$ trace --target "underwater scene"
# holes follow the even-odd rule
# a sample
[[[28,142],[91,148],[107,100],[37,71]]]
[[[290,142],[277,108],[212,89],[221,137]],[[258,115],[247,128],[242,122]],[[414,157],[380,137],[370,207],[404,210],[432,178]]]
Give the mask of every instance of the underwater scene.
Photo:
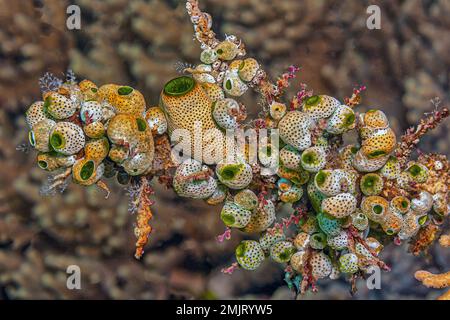
[[[378,300],[450,300],[450,141],[450,0],[341,1],[337,0],[35,0],[0,1],[0,300]]]

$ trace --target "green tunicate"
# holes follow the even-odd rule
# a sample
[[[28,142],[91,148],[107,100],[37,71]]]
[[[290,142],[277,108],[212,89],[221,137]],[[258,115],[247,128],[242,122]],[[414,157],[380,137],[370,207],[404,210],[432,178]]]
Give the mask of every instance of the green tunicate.
[[[320,146],[327,147],[329,143],[327,139],[324,135],[322,135],[318,137],[315,144],[316,146]]]
[[[49,97],[47,97],[44,102],[43,109],[44,113],[46,113],[47,115],[48,111],[49,106],[50,108],[51,102],[51,98]]]
[[[421,172],[422,170],[420,166],[416,165],[412,165],[408,170],[409,173],[414,177],[418,176]]]
[[[377,174],[373,173],[368,173],[362,177],[360,183],[361,191],[366,195],[377,195],[382,190],[383,186],[383,181],[381,177]]]
[[[138,130],[142,132],[146,130],[147,126],[146,122],[143,119],[137,118],[136,121],[138,129]]]
[[[30,145],[34,147],[36,144],[34,133],[31,130],[29,133],[29,137],[28,135],[29,139]]]
[[[344,121],[344,126],[347,127],[351,126],[355,121],[355,114],[353,113],[349,113],[347,114],[346,115]]]
[[[230,180],[234,179],[237,174],[242,170],[243,164],[235,164],[231,165],[228,165],[222,168],[219,173],[223,180]]]
[[[237,257],[241,257],[244,256],[246,250],[246,246],[245,243],[240,243],[236,248],[235,252]]]
[[[225,225],[230,226],[234,224],[235,223],[235,219],[234,216],[229,214],[223,213],[222,215],[221,213],[221,218]]]
[[[288,248],[290,249],[286,249],[281,253],[279,255],[279,259],[282,261],[286,262],[290,260],[291,256],[295,253],[295,249],[293,248]]]
[[[315,179],[316,182],[319,187],[323,185],[325,182],[329,174],[324,171],[321,170],[316,174]]]
[[[415,182],[422,183],[426,182],[428,178],[428,169],[426,166],[419,164],[412,164],[407,170],[410,176]]]
[[[418,221],[419,223],[419,225],[424,225],[427,220],[428,220],[428,216],[427,215],[423,215],[425,216],[420,217]]]
[[[319,250],[323,249],[326,245],[326,238],[325,234],[321,233],[314,233],[310,238],[310,245],[313,249],[317,249]]]
[[[227,80],[225,84],[225,86],[227,90],[231,90],[232,89],[232,85],[231,80]]]
[[[48,166],[47,162],[42,160],[38,161],[38,166],[43,169],[46,169]]]
[[[127,86],[123,86],[118,89],[118,94],[121,95],[129,95],[134,89],[131,87]]]
[[[50,143],[51,145],[55,150],[63,148],[65,144],[65,140],[63,136],[60,133],[56,132],[54,133],[53,133],[50,139]]]
[[[90,178],[92,175],[93,174],[95,165],[93,161],[88,161],[87,163],[83,165],[82,170],[81,168],[80,176],[82,180],[86,180]]]
[[[182,76],[171,80],[164,86],[164,93],[170,96],[180,96],[185,94],[189,92],[193,89],[195,85],[195,81],[190,77],[186,76]]]
[[[381,150],[377,150],[375,151],[374,151],[371,153],[369,155],[370,158],[378,157],[379,156],[387,154],[386,153],[386,152]]]
[[[383,207],[380,205],[377,205],[373,206],[373,212],[376,214],[381,214],[383,211]]]
[[[320,102],[320,97],[317,95],[315,95],[310,97],[306,100],[306,104],[307,106],[311,106],[315,105]]]
[[[369,178],[365,179],[363,183],[364,187],[368,187],[366,188],[372,187],[375,183],[375,178],[373,177],[367,177]]]
[[[352,223],[357,229],[361,231],[367,229],[369,222],[367,216],[366,216],[362,213],[357,213],[353,215],[352,216]]]
[[[312,152],[304,152],[302,155],[302,159],[304,163],[309,164],[315,164],[317,161],[317,157],[316,153]]]
[[[255,209],[258,203],[258,199],[255,193],[249,189],[244,189],[236,194],[234,198],[234,203],[243,208],[247,210],[251,210]]]

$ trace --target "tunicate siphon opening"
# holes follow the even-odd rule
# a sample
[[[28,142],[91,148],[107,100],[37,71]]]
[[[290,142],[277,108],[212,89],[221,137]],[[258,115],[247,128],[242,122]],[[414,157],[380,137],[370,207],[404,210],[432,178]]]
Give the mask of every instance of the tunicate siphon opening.
[[[232,88],[232,84],[231,80],[228,79],[225,84],[225,86],[227,90],[231,90]]]
[[[118,89],[118,94],[121,95],[129,95],[134,89],[131,87],[127,86],[123,86]]]
[[[142,119],[141,118],[137,118],[136,121],[138,129],[138,130],[142,132],[146,130],[147,126],[146,122]]]
[[[236,249],[236,256],[241,257],[245,254],[245,251],[246,247],[245,243],[240,243]]]
[[[355,119],[355,114],[353,113],[349,113],[345,116],[344,125],[347,127],[352,126],[355,121],[356,117]]]
[[[318,186],[322,186],[325,182],[328,175],[327,173],[321,170],[321,171],[318,172],[315,178],[315,180]]]
[[[117,174],[116,178],[119,184],[123,185],[127,185],[129,182],[131,178],[125,171],[119,171]]]
[[[377,182],[378,181],[378,177],[374,175],[369,175],[369,174],[363,177],[363,183],[362,183],[364,187],[369,189],[373,187]]]
[[[428,217],[429,216],[425,215],[421,217],[420,217],[418,221],[419,223],[419,225],[424,225],[428,219]]]
[[[409,173],[414,177],[420,174],[421,170],[421,167],[415,164],[416,165],[412,165],[408,170]]]
[[[63,136],[61,134],[56,132],[57,133],[53,133],[50,139],[50,142],[51,146],[55,149],[59,149],[63,147],[65,143],[64,140]]]
[[[279,257],[281,261],[285,261],[289,260],[289,259],[292,255],[294,253],[292,249],[287,249],[285,250],[281,253],[280,253]]]
[[[51,102],[51,98],[50,96],[48,97],[44,100],[43,110],[46,115],[48,111],[47,111],[50,106]]]
[[[313,235],[312,238],[313,240],[318,242],[319,243],[323,243],[325,240],[324,235],[319,233],[317,233]]]
[[[46,169],[48,166],[47,162],[42,160],[38,161],[38,166],[42,169]]]
[[[94,172],[94,168],[95,166],[94,161],[90,160],[91,161],[86,162],[83,166],[80,173],[80,176],[82,180],[86,180],[90,178]]]
[[[377,205],[373,206],[373,212],[376,214],[381,214],[383,211],[383,207],[380,205]]]
[[[195,81],[190,77],[186,76],[182,76],[171,80],[164,86],[164,92],[166,95],[173,96],[180,96],[185,94],[189,92],[193,89],[195,85]]]
[[[302,155],[302,159],[304,163],[309,164],[313,164],[317,162],[317,157],[315,153],[315,152],[310,151],[312,152],[304,152]]]
[[[237,174],[241,169],[242,165],[226,165],[220,172],[220,176],[225,180],[232,180]]]
[[[225,225],[229,226],[234,224],[235,223],[235,219],[234,216],[233,216],[229,214],[223,214],[222,213],[221,218]]]
[[[36,144],[35,139],[34,132],[30,131],[29,133],[29,137],[28,135],[29,139],[30,145],[34,147]]]
[[[313,105],[317,104],[319,102],[320,98],[318,95],[316,95],[309,97],[306,101],[306,105],[312,106]]]
[[[373,158],[387,154],[386,153],[386,152],[381,150],[378,150],[374,151],[371,153],[369,155],[370,158]]]

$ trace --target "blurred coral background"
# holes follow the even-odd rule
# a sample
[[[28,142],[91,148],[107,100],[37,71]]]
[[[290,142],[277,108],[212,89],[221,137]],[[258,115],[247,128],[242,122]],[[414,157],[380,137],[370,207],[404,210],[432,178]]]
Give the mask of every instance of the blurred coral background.
[[[165,82],[176,75],[174,64],[179,61],[196,64],[201,50],[193,39],[192,28],[182,0],[82,0],[72,1],[48,0],[0,1],[0,299],[123,299],[238,298],[291,299],[296,297],[284,284],[282,267],[268,261],[256,272],[237,271],[231,277],[219,271],[233,260],[233,249],[243,235],[235,233],[230,241],[220,244],[214,238],[223,231],[218,207],[209,207],[199,201],[176,198],[173,192],[156,185],[156,203],[154,207],[153,232],[144,257],[140,262],[134,259],[133,217],[127,210],[127,197],[123,188],[110,181],[114,193],[107,201],[99,190],[72,185],[61,195],[41,198],[38,187],[46,180],[46,173],[35,166],[35,154],[17,151],[16,146],[28,141],[23,113],[32,102],[40,99],[38,78],[48,71],[60,76],[70,67],[80,80],[87,78],[99,84],[112,82],[132,85],[144,93],[148,106],[157,104],[160,90]],[[200,5],[213,16],[217,34],[234,34],[244,39],[249,56],[258,57],[273,79],[293,63],[302,67],[293,89],[302,81],[317,93],[325,93],[341,99],[350,95],[355,84],[367,85],[361,111],[376,107],[386,111],[398,135],[417,121],[422,114],[434,110],[429,100],[438,96],[445,105],[449,100],[450,70],[450,0],[369,1],[309,0],[203,0]],[[404,246],[386,248],[382,256],[393,269],[390,273],[382,273],[382,290],[368,290],[361,280],[358,293],[352,297],[345,281],[321,280],[319,293],[298,297],[304,299],[432,299],[439,295],[439,290],[428,290],[413,278],[414,270],[444,271],[450,261],[450,253],[433,246],[428,257],[412,257]],[[420,145],[423,150],[449,154],[450,123],[448,122]],[[81,266],[82,290],[67,290],[65,269],[71,264]],[[66,30],[67,6],[73,3],[81,7],[81,30]],[[382,11],[381,30],[368,30],[366,8],[371,4],[378,4]],[[254,94],[246,94],[245,101],[252,115],[258,112]]]

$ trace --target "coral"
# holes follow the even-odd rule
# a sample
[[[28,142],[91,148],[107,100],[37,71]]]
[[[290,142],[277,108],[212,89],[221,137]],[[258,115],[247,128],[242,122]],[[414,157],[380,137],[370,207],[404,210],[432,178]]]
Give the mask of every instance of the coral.
[[[450,284],[450,274],[449,272],[438,275],[425,271],[417,271],[415,275],[416,279],[422,282],[425,286],[435,288],[441,288],[448,287]]]
[[[450,271],[443,273],[439,274],[435,274],[422,270],[418,270],[414,275],[417,280],[427,287],[432,288],[436,288],[438,289],[450,287]],[[449,245],[448,241],[450,236],[446,235],[442,235],[440,239],[439,238],[439,243],[444,247],[448,247]],[[437,300],[450,300],[450,290],[441,295]]]
[[[71,68],[80,76],[91,79],[95,82],[104,83],[113,79],[118,83],[130,83],[139,84],[138,88],[145,92],[147,97],[156,96],[159,92],[161,83],[170,79],[174,74],[174,64],[179,61],[190,61],[198,54],[198,50],[193,42],[189,26],[185,21],[185,15],[183,6],[178,6],[174,9],[167,1],[154,0],[150,1],[136,0],[132,1],[122,0],[112,2],[80,0],[76,2],[83,12],[92,12],[92,18],[87,22],[76,36],[81,41],[88,43],[88,48],[75,48],[70,52]],[[115,68],[109,68],[112,63]]]
[[[139,260],[142,256],[144,251],[144,247],[147,243],[149,235],[152,230],[151,226],[149,225],[149,221],[153,216],[149,206],[153,204],[149,197],[149,195],[153,193],[146,178],[142,177],[137,186],[131,186],[129,189],[129,194],[132,199],[131,200],[132,207],[128,209],[137,215],[137,221],[135,229],[135,234],[138,239],[136,243],[136,250],[135,257]]]
[[[0,54],[2,58],[0,64],[0,93],[2,105],[9,110],[19,110],[23,108],[23,104],[31,101],[39,92],[35,79],[48,71],[60,73],[67,67],[69,60],[67,55],[60,55],[61,52],[69,52],[74,42],[61,31],[65,27],[66,9],[65,1],[47,1],[40,5],[36,2],[30,1],[9,3],[9,1],[1,0],[0,5],[3,9],[0,14]]]
[[[396,152],[396,155],[399,160],[401,166],[404,166],[406,163],[406,159],[408,159],[412,153],[413,149],[417,148],[417,143],[419,143],[422,137],[430,130],[432,130],[438,126],[440,122],[449,116],[449,110],[446,108],[441,109],[443,110],[435,111],[431,116],[426,119],[421,119],[416,129],[412,128],[407,131],[405,135],[402,136],[402,140]]]

